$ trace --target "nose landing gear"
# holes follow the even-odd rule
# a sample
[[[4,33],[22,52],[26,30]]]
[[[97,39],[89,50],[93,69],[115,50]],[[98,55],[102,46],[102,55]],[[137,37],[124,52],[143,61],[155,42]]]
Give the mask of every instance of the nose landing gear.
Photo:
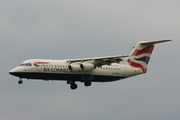
[[[18,84],[23,84],[23,81],[20,79],[18,82]]]

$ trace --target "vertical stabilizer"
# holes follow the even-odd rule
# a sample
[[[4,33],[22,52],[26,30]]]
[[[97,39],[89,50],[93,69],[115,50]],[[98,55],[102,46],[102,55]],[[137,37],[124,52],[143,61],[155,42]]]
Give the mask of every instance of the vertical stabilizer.
[[[157,41],[150,41],[152,42],[146,41],[142,41],[137,43],[137,45],[136,45],[131,53],[128,58],[127,61],[131,66],[139,68],[145,73],[147,72],[147,66],[149,62],[150,58],[154,48],[154,45],[159,43],[171,41],[172,40],[159,40]]]

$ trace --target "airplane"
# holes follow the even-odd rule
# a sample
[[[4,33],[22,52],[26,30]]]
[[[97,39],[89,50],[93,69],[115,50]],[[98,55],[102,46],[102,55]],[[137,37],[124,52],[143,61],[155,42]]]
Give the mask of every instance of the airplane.
[[[20,78],[19,82],[18,80],[19,85],[23,83],[22,79],[24,78],[31,79],[41,79],[46,81],[53,80],[57,80],[66,81],[68,85],[69,83],[72,90],[77,89],[78,85],[74,82],[83,82],[85,86],[91,86],[92,82],[108,82],[120,80],[138,75],[143,74],[147,72],[147,66],[148,64],[155,45],[156,44],[164,42],[173,41],[171,40],[157,40],[155,41],[142,41],[138,42],[129,55],[119,55],[115,56],[97,57],[92,58],[72,59],[61,60],[39,59],[30,59],[23,62],[20,65],[9,71],[9,74]]]

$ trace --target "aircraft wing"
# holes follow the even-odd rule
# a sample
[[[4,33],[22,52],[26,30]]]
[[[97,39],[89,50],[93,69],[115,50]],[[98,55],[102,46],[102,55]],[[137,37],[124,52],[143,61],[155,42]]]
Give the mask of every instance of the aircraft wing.
[[[110,65],[112,63],[118,63],[124,59],[121,59],[129,56],[127,55],[116,55],[118,56],[113,56],[99,57],[89,58],[75,59],[68,60],[68,61],[71,65],[71,63],[77,63],[75,62],[79,63],[88,62],[92,63],[96,66],[99,67],[103,65]]]

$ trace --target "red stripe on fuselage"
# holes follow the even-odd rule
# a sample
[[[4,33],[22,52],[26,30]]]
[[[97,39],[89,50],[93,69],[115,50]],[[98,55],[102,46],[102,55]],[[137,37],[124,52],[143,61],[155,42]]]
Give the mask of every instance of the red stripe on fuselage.
[[[137,63],[134,62],[129,59],[127,61],[131,66],[139,68],[145,73],[147,72],[147,68],[143,67],[141,64]]]
[[[49,62],[36,62],[33,64],[49,64]]]
[[[147,53],[152,54],[152,53],[154,46],[153,44],[152,46],[150,46],[146,47],[141,50],[137,50],[137,49],[134,51],[132,55],[135,56],[142,55],[140,54]]]

